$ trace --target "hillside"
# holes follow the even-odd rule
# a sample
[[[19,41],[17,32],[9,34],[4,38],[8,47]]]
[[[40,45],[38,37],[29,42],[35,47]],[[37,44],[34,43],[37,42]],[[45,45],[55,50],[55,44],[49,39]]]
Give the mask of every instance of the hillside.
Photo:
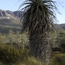
[[[63,30],[63,29],[59,24],[55,24],[54,26],[55,30]]]
[[[20,18],[22,17],[22,16],[24,12],[18,11],[12,11],[6,10],[8,11],[2,10],[0,8],[0,33],[8,33],[10,31],[8,30],[13,30],[14,32],[19,31],[21,31],[22,26],[21,28]],[[65,30],[65,24],[55,24],[54,26],[56,30]]]
[[[9,11],[0,10],[0,32],[3,33],[8,33],[8,32],[10,29],[14,31],[14,32],[19,31],[21,30],[20,19],[20,15],[21,11],[20,13],[16,11],[15,12]]]
[[[58,30],[65,30],[65,24],[55,24],[55,29]]]
[[[60,24],[60,28],[61,26],[65,31],[65,24]]]

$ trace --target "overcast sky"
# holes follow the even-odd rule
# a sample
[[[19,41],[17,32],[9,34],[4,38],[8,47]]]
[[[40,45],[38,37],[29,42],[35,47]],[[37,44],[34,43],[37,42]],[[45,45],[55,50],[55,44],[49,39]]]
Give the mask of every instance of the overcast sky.
[[[18,10],[18,9],[20,5],[24,0],[0,0],[0,9],[7,10],[15,11]],[[61,23],[65,23],[65,0],[54,0],[57,1],[57,6],[59,10],[59,11],[61,14],[56,13],[56,16],[59,22],[58,21],[59,25]]]

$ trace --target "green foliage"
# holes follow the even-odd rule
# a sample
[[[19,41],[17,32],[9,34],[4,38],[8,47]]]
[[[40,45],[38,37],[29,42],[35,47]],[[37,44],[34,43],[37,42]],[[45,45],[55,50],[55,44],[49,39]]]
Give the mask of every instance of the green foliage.
[[[61,31],[59,31],[57,38],[57,43],[59,46],[60,49],[61,47],[62,52],[65,52],[65,31],[63,30]]]
[[[53,52],[57,51],[61,52],[65,52],[65,30],[58,30],[60,31],[56,31],[52,33],[52,31],[50,34],[48,38],[49,42],[52,46],[52,50]]]
[[[47,38],[48,38],[49,42],[52,46],[52,48],[57,47],[58,47],[58,44],[56,42],[57,35],[56,31],[54,32],[50,32],[50,33]]]
[[[0,65],[11,65],[9,64],[14,65],[42,65],[41,61],[38,60],[33,57],[32,58],[29,54],[29,50],[28,49],[24,49],[24,50],[21,48],[16,48],[15,46],[7,44],[1,44],[0,47]]]
[[[42,62],[38,60],[33,57],[30,57],[22,63],[19,64],[22,65],[43,65],[43,63]]]
[[[28,39],[28,34],[26,32],[21,34],[22,33],[16,32],[18,33],[14,33],[14,32],[10,30],[9,32],[10,33],[5,35],[0,33],[0,43],[7,43],[11,44],[18,45],[18,46],[23,48],[28,45],[29,40]]]
[[[53,56],[53,58],[51,58],[49,65],[65,65],[65,54],[55,54],[57,55]]]
[[[14,63],[18,61],[19,57],[19,50],[16,48],[12,46],[4,44],[0,44],[0,61],[2,61],[4,63]]]
[[[0,61],[4,63],[4,64],[15,63],[26,60],[28,58],[29,54],[27,49],[23,50],[22,48],[15,48],[17,47],[12,45],[6,44],[0,44]]]
[[[5,43],[6,36],[0,33],[0,41],[1,43]]]
[[[3,65],[2,61],[1,63],[0,61],[0,65]]]

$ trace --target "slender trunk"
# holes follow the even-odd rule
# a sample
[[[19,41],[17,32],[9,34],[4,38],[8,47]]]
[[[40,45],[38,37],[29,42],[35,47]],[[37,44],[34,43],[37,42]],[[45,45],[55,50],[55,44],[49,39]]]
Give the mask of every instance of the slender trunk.
[[[48,62],[50,57],[51,57],[51,44],[50,46],[48,39],[47,41],[47,36],[44,37],[43,35],[39,36],[33,36],[35,35],[31,36],[30,37],[30,53],[34,56],[42,61],[46,62],[44,61]]]

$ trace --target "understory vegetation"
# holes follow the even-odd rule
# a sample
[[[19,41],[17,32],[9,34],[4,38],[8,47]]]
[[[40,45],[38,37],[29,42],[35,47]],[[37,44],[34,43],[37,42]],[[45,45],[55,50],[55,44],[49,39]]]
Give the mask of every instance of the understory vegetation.
[[[0,65],[40,65],[42,63],[40,61],[35,59],[34,57],[30,56],[29,51],[30,50],[26,48],[24,49],[17,47],[15,46],[17,45],[7,44],[1,44],[0,47]]]
[[[27,32],[20,34],[18,31],[16,34],[12,31],[10,31],[9,34],[5,35],[6,34],[0,34],[0,65],[45,65],[45,63],[40,61],[41,60],[34,58],[36,57],[31,56],[29,52],[29,43],[28,45],[29,41]],[[65,37],[65,31],[63,30],[61,31],[56,32],[58,33],[54,32],[55,33],[51,34],[50,35],[48,38],[50,42],[50,43],[52,46],[52,56],[48,65],[62,65],[60,64],[65,65],[65,39],[64,41]]]

